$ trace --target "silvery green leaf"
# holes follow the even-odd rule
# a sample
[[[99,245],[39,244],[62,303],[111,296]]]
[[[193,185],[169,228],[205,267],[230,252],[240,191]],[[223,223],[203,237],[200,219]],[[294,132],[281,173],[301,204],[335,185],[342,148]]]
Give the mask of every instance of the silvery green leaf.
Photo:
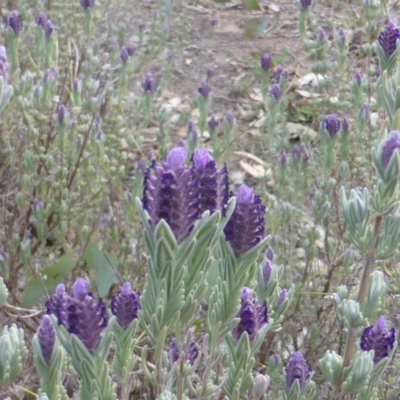
[[[2,277],[0,277],[0,307],[1,307],[6,303],[8,296],[8,292],[7,288],[4,283],[4,281]]]
[[[0,383],[5,386],[8,386],[18,375],[22,367],[22,363],[27,355],[28,353],[24,340],[24,331],[13,324],[11,327],[5,326],[2,331],[0,337]]]
[[[158,400],[175,400],[178,398],[175,395],[170,392],[171,391],[166,390],[155,399]]]
[[[338,314],[344,321],[346,325],[350,328],[355,328],[359,327],[363,325],[365,320],[360,310],[360,304],[354,300],[350,299],[344,299],[338,308]]]
[[[386,216],[385,221],[384,229],[382,234],[380,235],[375,253],[377,259],[386,259],[392,257],[397,248],[400,241],[400,216],[397,209],[394,214]]]
[[[136,319],[124,330],[118,323],[114,323],[113,326],[115,345],[115,352],[113,362],[113,370],[120,381],[125,380],[133,370],[137,360],[134,351],[136,344],[135,334],[138,326],[138,319]]]
[[[253,385],[253,400],[261,400],[265,397],[264,396],[267,391],[270,384],[270,377],[266,374],[256,374],[258,375],[254,378]]]
[[[381,311],[384,303],[387,290],[387,285],[384,278],[382,271],[374,271],[369,278],[368,289],[366,299],[363,308],[362,312],[364,317],[368,319],[374,319]]]
[[[343,361],[342,357],[335,352],[328,350],[323,358],[319,362],[319,366],[324,377],[334,386],[336,386],[340,378]]]
[[[374,366],[373,361],[373,351],[368,352],[362,351],[357,351],[353,357],[349,366],[343,369],[343,382],[341,386],[341,390],[345,393],[357,393],[365,390],[368,386],[372,370]]]

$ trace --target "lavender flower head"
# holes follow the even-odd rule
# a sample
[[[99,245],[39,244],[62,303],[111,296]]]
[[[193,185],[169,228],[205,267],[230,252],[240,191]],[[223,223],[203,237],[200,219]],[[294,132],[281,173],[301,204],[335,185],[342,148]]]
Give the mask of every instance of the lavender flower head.
[[[51,319],[48,315],[44,315],[39,326],[37,334],[38,343],[39,343],[43,357],[47,364],[49,364],[51,360],[53,350],[56,339],[56,333],[52,323]]]
[[[200,354],[197,346],[195,342],[191,342],[188,347],[185,353],[185,361],[188,361],[192,366]],[[180,355],[178,346],[176,338],[174,338],[170,341],[169,346],[169,348],[173,363],[174,362],[178,361]]]
[[[196,149],[192,157],[192,168],[198,188],[198,205],[199,217],[207,210],[208,210],[212,213],[217,210],[222,210],[223,212],[229,197],[229,182],[226,168],[225,166],[219,170],[218,170],[215,162],[207,150]]]
[[[218,20],[214,15],[212,18],[211,16],[210,23],[211,27],[215,27],[217,25],[218,21]]]
[[[277,305],[278,307],[286,300],[288,296],[288,292],[287,289],[282,289],[279,294],[279,296],[277,301]]]
[[[127,63],[129,56],[128,50],[127,50],[126,46],[122,46],[121,48],[120,55],[121,60],[124,66]]]
[[[111,301],[111,309],[112,313],[116,316],[117,321],[122,328],[126,330],[133,320],[138,318],[138,312],[140,308],[140,292],[132,291],[130,283],[126,281],[119,289],[118,295],[113,297]]]
[[[379,44],[381,47],[387,59],[389,59],[396,50],[397,48],[397,41],[400,37],[400,31],[397,26],[393,19],[389,21],[384,31],[380,33],[378,40]]]
[[[92,293],[88,292],[89,284],[85,279],[78,278],[72,287],[72,295],[66,294],[64,284],[58,285],[55,293],[46,303],[47,314],[54,314],[57,318],[59,324],[63,326],[71,334],[75,334],[85,346],[90,354],[94,354],[101,339],[101,331],[107,326],[108,320],[108,316],[105,304],[100,298],[97,303],[94,299]]]
[[[299,0],[301,8],[304,10],[307,10],[311,5],[312,4],[312,0]]]
[[[188,134],[189,139],[193,141],[194,144],[198,143],[197,142],[198,136],[198,132],[195,124],[193,120],[190,120],[188,124],[187,134]]]
[[[180,242],[188,236],[198,216],[198,200],[197,185],[194,179],[194,175],[192,170],[185,167],[186,152],[184,148],[180,147],[176,147],[168,154],[166,163],[157,164],[154,160],[145,174],[144,180],[143,205],[144,209],[149,213],[152,226],[155,227],[162,218],[168,223],[178,242]]]
[[[269,261],[273,262],[275,255],[275,253],[272,247],[269,246],[266,253],[266,256]]]
[[[345,33],[343,29],[341,27],[337,32],[338,41],[341,46],[345,45],[346,39]]]
[[[292,156],[294,159],[298,161],[302,161],[304,163],[308,162],[309,158],[308,150],[307,150],[306,146],[302,143],[299,145],[296,144],[293,148],[292,152]]]
[[[283,153],[281,153],[279,160],[281,166],[285,166],[287,162],[287,155],[284,151]]]
[[[238,325],[234,329],[232,333],[238,341],[244,332],[248,333],[250,341],[254,341],[257,337],[261,328],[268,322],[268,310],[266,301],[261,303],[257,298],[253,298],[254,291],[246,287],[242,288],[241,303],[241,307],[237,316],[240,320]]]
[[[23,23],[21,18],[19,15],[18,11],[14,10],[10,13],[10,15],[6,21],[6,26],[10,27],[13,31],[16,38],[18,36],[23,27]]]
[[[300,389],[304,388],[308,379],[310,375],[311,368],[307,364],[301,352],[295,352],[292,356],[290,360],[285,369],[286,373],[286,383],[288,388],[291,388],[295,381],[298,380]]]
[[[147,72],[144,79],[142,82],[142,87],[145,93],[149,92],[147,93],[154,94],[157,90],[158,83],[157,85],[157,83],[150,72]]]
[[[359,118],[364,120],[368,121],[370,116],[370,111],[369,107],[367,103],[365,103],[361,106],[359,114]]]
[[[285,80],[289,77],[288,76],[287,70],[286,72],[281,65],[278,65],[278,66],[275,70],[273,74],[273,75],[275,82],[275,83],[279,83],[281,78]]]
[[[208,121],[208,126],[210,130],[210,132],[214,132],[218,127],[219,126],[219,122],[213,114]]]
[[[361,72],[358,70],[357,69],[354,73],[354,79],[358,86],[361,86],[362,82],[362,76],[363,76]]]
[[[228,110],[225,117],[226,122],[230,125],[232,125],[233,124],[234,118],[233,114],[231,110]]]
[[[378,318],[378,319],[375,325],[367,327],[363,332],[360,341],[360,346],[361,350],[366,351],[374,350],[374,364],[378,363],[384,358],[388,357],[389,353],[393,348],[396,337],[396,332],[395,328],[388,330],[386,327],[386,318],[382,316]]]
[[[236,257],[238,258],[247,251],[258,244],[262,239],[264,235],[264,219],[266,208],[262,203],[260,197],[254,193],[253,189],[250,188],[245,185],[239,187],[236,198],[236,204],[235,209],[229,221],[224,230],[226,240],[230,242],[231,246]]]
[[[261,60],[261,68],[266,72],[268,72],[270,70],[272,62],[270,55],[267,53],[266,53],[262,55]]]
[[[318,37],[318,41],[321,43],[326,43],[327,41],[327,34],[325,30],[321,27],[320,26]]]
[[[58,115],[57,116],[59,124],[62,125],[66,114],[67,114],[67,107],[66,109],[65,105],[61,104],[59,107],[58,111]]]
[[[382,165],[384,169],[386,169],[394,152],[399,152],[400,150],[400,131],[394,131],[389,138],[385,141],[382,152]]]
[[[37,16],[35,20],[36,24],[44,29],[46,23],[48,19],[45,13],[44,12],[40,12],[38,16]]]
[[[267,285],[271,276],[272,271],[274,267],[272,260],[268,259],[267,260],[265,264],[262,269],[263,279],[263,280],[266,286]]]
[[[280,88],[279,84],[275,83],[276,84],[273,84],[270,90],[269,95],[272,98],[276,100],[274,101],[279,101],[282,96],[282,92]]]
[[[211,92],[211,88],[209,87],[205,81],[202,81],[200,86],[198,89],[199,94],[203,97],[204,100],[207,100]]]
[[[325,130],[329,135],[332,139],[336,136],[340,129],[340,122],[336,115],[335,114],[331,114],[324,117],[323,123]]]
[[[80,0],[80,4],[81,6],[84,10],[88,10],[89,8],[93,8],[95,4],[95,0]]]

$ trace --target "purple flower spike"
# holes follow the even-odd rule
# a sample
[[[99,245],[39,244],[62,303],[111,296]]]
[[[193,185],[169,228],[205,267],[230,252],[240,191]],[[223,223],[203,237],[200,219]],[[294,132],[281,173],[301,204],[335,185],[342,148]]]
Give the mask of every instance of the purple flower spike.
[[[61,104],[59,107],[58,112],[58,121],[60,125],[62,125],[66,114],[67,112],[67,107],[66,109],[65,105]]]
[[[207,150],[203,150],[197,149],[194,153],[192,159],[193,169],[196,179],[198,187],[198,197],[199,217],[207,210],[208,210],[212,213],[217,210],[222,210],[226,204],[227,198],[228,187],[224,186],[228,183],[224,180],[225,176],[223,168],[219,171],[217,170],[216,163]]]
[[[217,25],[218,21],[218,20],[214,15],[212,18],[211,16],[210,23],[211,27],[215,27]]]
[[[51,36],[55,29],[53,23],[48,19],[45,25],[44,30],[46,39],[48,40]]]
[[[394,131],[391,135],[385,142],[382,152],[382,166],[386,169],[394,152],[399,152],[400,150],[400,131]]]
[[[304,144],[297,145],[297,144],[293,147],[292,154],[293,158],[299,161],[301,161],[305,163],[308,162],[309,158],[309,155],[307,149]]]
[[[98,302],[95,302],[92,293],[88,292],[89,282],[79,277],[72,287],[72,296],[66,295],[64,285],[58,285],[56,289],[56,293],[46,302],[47,314],[53,313],[58,319],[58,323],[64,326],[67,331],[71,334],[75,334],[85,346],[90,353],[94,354],[101,339],[101,331],[107,326],[108,320],[108,316],[105,304],[100,298]]]
[[[261,68],[266,72],[268,72],[270,70],[272,63],[272,61],[270,55],[267,53],[266,53],[262,55],[261,60]]]
[[[288,78],[288,74],[287,73],[280,64],[275,70],[273,74],[273,75],[275,82],[275,83],[279,83],[281,78],[285,80]]]
[[[364,119],[364,120],[368,121],[370,116],[370,111],[369,107],[367,103],[365,103],[361,106],[359,114],[360,119]]]
[[[133,320],[138,318],[138,312],[140,308],[140,292],[132,291],[130,283],[126,282],[121,286],[119,290],[118,295],[113,297],[111,303],[111,309],[112,313],[116,316],[117,321],[122,328],[123,328],[125,331]]]
[[[197,186],[192,169],[186,168],[184,164],[186,157],[186,152],[184,148],[180,147],[176,147],[167,155],[167,161],[158,166],[155,160],[145,173],[144,180],[144,186],[143,207],[149,213],[152,226],[155,227],[162,218],[167,222],[179,243],[188,236],[198,216],[198,197]]]
[[[285,166],[287,162],[287,155],[284,151],[283,153],[281,153],[279,161],[280,161],[281,166]]]
[[[389,59],[396,50],[397,48],[397,41],[400,37],[400,31],[396,24],[393,20],[389,20],[389,21],[384,31],[380,33],[378,40],[379,43],[387,59]]]
[[[326,43],[327,41],[327,34],[325,30],[321,27],[320,28],[318,36],[318,41],[321,43]]]
[[[88,10],[89,8],[93,8],[95,4],[95,0],[80,0],[81,7],[85,10]]]
[[[238,190],[236,198],[236,207],[224,231],[226,240],[229,241],[236,257],[238,258],[247,251],[258,244],[262,239],[264,235],[264,219],[266,208],[262,203],[260,197],[255,194],[253,190],[245,185],[242,185]]]
[[[277,301],[277,305],[278,307],[287,299],[288,293],[287,289],[284,289],[280,291],[279,296]]]
[[[205,101],[206,100],[207,100],[211,92],[211,88],[209,87],[205,81],[202,81],[200,86],[198,89],[198,91]]]
[[[150,72],[149,72],[147,73],[146,73],[145,77],[142,83],[142,87],[145,93],[149,92],[147,93],[154,94],[157,90],[158,83],[157,85],[157,83]]]
[[[311,5],[312,4],[312,0],[300,0],[300,4],[303,10],[304,10],[308,9]]]
[[[361,72],[358,70],[357,69],[354,73],[354,79],[359,87],[360,85],[361,87],[362,81],[362,76],[363,76]]]
[[[378,363],[384,358],[388,357],[389,353],[393,348],[396,336],[396,332],[395,328],[388,330],[386,327],[386,318],[382,316],[378,318],[378,319],[375,325],[367,327],[363,332],[360,341],[360,346],[361,350],[366,351],[374,350],[374,364]]]
[[[37,25],[42,27],[44,30],[47,20],[48,20],[46,14],[44,12],[40,12],[38,16],[36,17],[35,21]]]
[[[334,138],[336,136],[340,129],[340,122],[335,114],[331,114],[324,117],[324,127],[327,133],[329,134],[330,138]]]
[[[282,96],[282,92],[280,88],[279,84],[275,83],[271,88],[271,89],[269,93],[270,97],[275,99],[275,101],[278,101]]]
[[[272,247],[268,247],[266,254],[267,259],[272,262],[273,262],[275,255],[275,253]]]
[[[185,353],[185,361],[188,361],[192,366],[198,357],[199,353],[198,348],[195,342],[191,342],[188,347]],[[174,362],[178,361],[180,355],[178,346],[176,338],[174,338],[170,341],[169,346],[170,352],[172,359],[173,363]]]
[[[51,319],[48,315],[44,315],[41,322],[37,333],[37,337],[41,350],[43,357],[47,364],[49,364],[51,360],[53,350],[56,339],[56,333],[52,323]]]
[[[268,310],[266,301],[261,303],[257,298],[253,298],[253,290],[245,287],[242,289],[241,302],[241,307],[237,316],[240,320],[239,324],[234,329],[232,333],[235,338],[239,340],[243,333],[247,332],[251,342],[256,339],[260,330],[268,321]]]
[[[292,356],[289,362],[286,367],[286,379],[287,387],[291,388],[296,379],[299,381],[300,390],[304,388],[308,379],[310,375],[311,368],[307,364],[301,352],[295,352]]]
[[[268,284],[274,265],[272,261],[268,259],[265,264],[262,270],[263,276],[263,280],[266,285]]]
[[[18,11],[14,10],[10,13],[10,15],[6,21],[6,26],[9,26],[13,31],[15,36],[18,36],[23,27],[23,23],[22,20],[19,15]]]
[[[125,65],[126,64],[129,57],[129,54],[127,49],[126,46],[122,46],[121,49],[120,53],[120,57],[122,61],[123,65]]]
[[[219,123],[215,116],[213,114],[208,121],[208,126],[211,132],[214,132],[218,127]]]
[[[342,45],[345,45],[346,39],[345,33],[343,29],[341,28],[340,28],[337,33],[339,43]]]
[[[234,120],[234,118],[233,114],[231,110],[228,110],[227,115],[226,113],[225,119],[229,125],[232,125]]]

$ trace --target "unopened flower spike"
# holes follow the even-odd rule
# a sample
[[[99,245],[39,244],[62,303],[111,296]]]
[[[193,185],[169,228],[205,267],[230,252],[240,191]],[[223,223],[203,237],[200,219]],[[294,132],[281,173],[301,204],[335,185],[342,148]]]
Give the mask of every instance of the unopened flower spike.
[[[271,69],[272,61],[272,60],[269,54],[267,53],[266,53],[262,55],[261,60],[261,67],[263,70],[263,71],[267,72]]]
[[[133,320],[138,318],[138,312],[140,308],[140,292],[136,292],[131,289],[131,285],[128,281],[121,286],[119,290],[118,295],[113,297],[111,303],[111,309],[112,313],[116,316],[117,321],[123,329],[127,329],[130,324]]]
[[[213,132],[218,128],[219,124],[219,122],[215,116],[216,115],[212,115],[209,120],[208,122],[208,126],[210,131]]]
[[[50,362],[54,346],[56,339],[56,333],[52,324],[51,318],[47,315],[44,315],[40,324],[38,331],[38,340],[42,353],[44,360],[48,363]]]
[[[249,336],[251,342],[256,339],[260,330],[268,321],[268,310],[266,301],[262,302],[253,297],[254,291],[244,286],[242,290],[241,301],[241,307],[237,316],[240,320],[238,325],[234,329],[232,333],[238,341],[245,331]]]
[[[253,189],[250,188],[245,185],[239,187],[236,198],[236,204],[235,209],[224,231],[226,239],[230,243],[234,253],[237,258],[258,244],[262,239],[264,235],[264,219],[266,208],[262,203],[260,197],[254,193]]]
[[[145,93],[148,93],[153,94],[157,91],[157,87],[158,85],[156,81],[150,72],[149,72],[147,73],[146,73],[145,77],[142,83],[142,87]]]
[[[273,84],[270,90],[269,95],[272,98],[276,101],[279,101],[282,96],[282,92],[280,88],[279,84],[275,83],[276,84]]]
[[[81,7],[85,10],[87,10],[94,7],[95,3],[95,0],[80,0]]]
[[[386,325],[387,325],[386,319],[384,316],[380,316],[375,324],[375,325],[365,328],[362,334],[360,341],[360,346],[361,350],[366,351],[374,350],[374,364],[378,363],[384,358],[388,357],[389,353],[393,348],[396,337],[396,332],[395,328],[387,329]]]

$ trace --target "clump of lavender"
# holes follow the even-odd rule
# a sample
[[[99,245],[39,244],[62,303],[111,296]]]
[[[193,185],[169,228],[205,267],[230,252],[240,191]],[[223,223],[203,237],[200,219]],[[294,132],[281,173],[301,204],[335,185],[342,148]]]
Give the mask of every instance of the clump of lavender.
[[[199,356],[199,352],[197,344],[195,342],[191,342],[185,352],[185,361],[188,361],[192,366],[194,363]],[[170,341],[169,346],[169,348],[172,360],[174,362],[178,361],[180,355],[178,346],[176,338],[174,338]]]
[[[231,246],[236,257],[238,258],[247,251],[258,244],[262,239],[264,235],[264,219],[266,208],[262,203],[260,197],[254,193],[253,189],[250,188],[245,185],[239,187],[236,198],[236,204],[235,209],[229,221],[224,230],[226,240],[230,242]]]
[[[286,384],[288,388],[291,388],[296,380],[299,382],[300,389],[304,389],[306,383],[310,376],[311,368],[307,364],[301,352],[294,352],[290,360],[285,369],[286,375]]]
[[[378,319],[375,325],[370,326],[364,329],[360,341],[360,346],[361,350],[366,351],[374,350],[374,364],[378,363],[384,358],[388,357],[389,353],[393,348],[396,336],[396,332],[395,328],[391,328],[389,331],[386,327],[387,322],[385,317],[381,315]]]
[[[257,337],[260,330],[268,321],[268,310],[266,301],[262,302],[253,297],[254,292],[249,288],[245,287],[242,289],[241,300],[241,307],[237,316],[240,320],[238,325],[234,329],[232,333],[238,341],[245,331],[249,336],[250,342],[253,342]]]
[[[37,336],[43,357],[47,364],[50,363],[54,346],[56,339],[56,333],[52,324],[51,318],[47,315],[44,315],[38,329]]]
[[[138,312],[140,308],[140,292],[136,292],[131,289],[131,285],[129,282],[125,282],[119,289],[118,295],[113,297],[111,301],[111,309],[112,313],[116,316],[116,320],[123,329],[126,330],[132,321],[138,318]]]
[[[55,293],[46,303],[47,314],[53,314],[57,317],[59,325],[62,325],[71,334],[75,334],[85,346],[90,354],[94,354],[101,339],[101,332],[107,326],[108,318],[106,307],[102,299],[95,301],[93,294],[88,291],[89,286],[89,282],[82,278],[78,278],[72,287],[72,294],[68,295],[63,284],[58,285]]]

